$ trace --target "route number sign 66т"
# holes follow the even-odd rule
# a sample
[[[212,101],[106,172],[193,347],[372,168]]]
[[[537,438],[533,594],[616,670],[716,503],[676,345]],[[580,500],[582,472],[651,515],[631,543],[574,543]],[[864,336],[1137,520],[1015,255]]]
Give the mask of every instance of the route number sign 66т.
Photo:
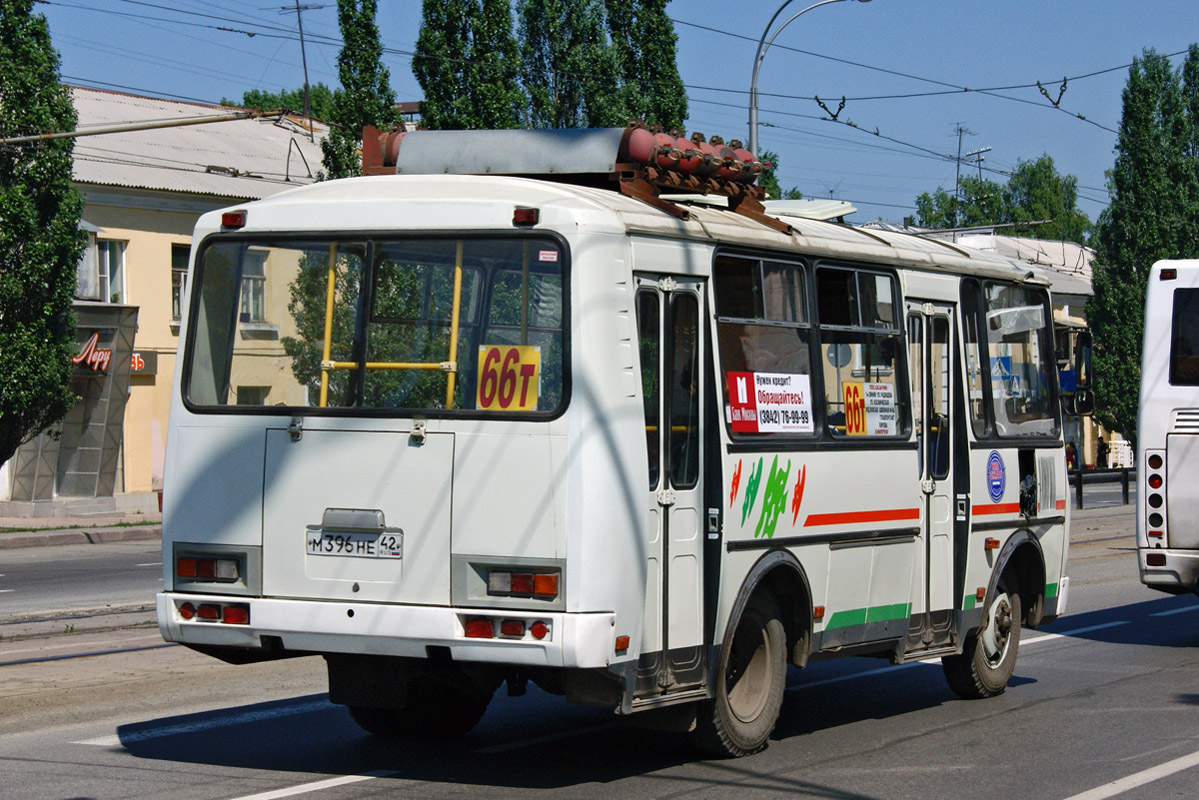
[[[479,346],[476,407],[481,410],[518,411],[537,410],[540,373],[540,346],[528,346],[483,345]]]

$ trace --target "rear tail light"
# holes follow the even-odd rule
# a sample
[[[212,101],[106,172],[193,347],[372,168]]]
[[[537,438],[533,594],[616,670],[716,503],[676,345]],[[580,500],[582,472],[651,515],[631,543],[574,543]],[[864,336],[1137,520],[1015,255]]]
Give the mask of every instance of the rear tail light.
[[[1156,538],[1155,547],[1162,547],[1165,534],[1164,528],[1166,519],[1165,498],[1165,491],[1164,454],[1158,451],[1147,454],[1145,484],[1150,491],[1145,492],[1147,535]]]
[[[1166,557],[1165,553],[1157,552],[1151,552],[1146,554],[1146,562],[1147,566],[1166,566]]]
[[[492,570],[488,572],[487,587],[488,594],[494,596],[521,596],[553,599],[558,596],[560,577],[558,572],[515,572],[507,570]]]
[[[195,620],[204,622],[243,625],[248,625],[250,621],[250,609],[248,604],[242,603],[232,604],[210,603],[203,603],[196,605],[188,600],[178,606],[178,615],[182,620],[187,621]]]
[[[524,621],[518,620],[503,620],[500,625],[500,633],[505,636],[522,637],[525,635],[526,629]]]
[[[468,638],[493,638],[494,634],[493,624],[490,619],[470,619],[465,622],[464,629],[465,636]]]
[[[176,576],[191,581],[235,582],[241,577],[238,558],[222,557],[181,556],[176,559]]]

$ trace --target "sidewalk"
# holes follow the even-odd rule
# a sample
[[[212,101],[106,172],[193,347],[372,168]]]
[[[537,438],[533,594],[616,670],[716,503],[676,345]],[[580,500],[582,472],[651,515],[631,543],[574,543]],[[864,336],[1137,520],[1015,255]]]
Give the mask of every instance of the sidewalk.
[[[18,548],[74,544],[96,544],[127,541],[157,540],[161,538],[161,513],[154,513],[76,517],[27,518],[23,517],[0,517],[0,550]]]

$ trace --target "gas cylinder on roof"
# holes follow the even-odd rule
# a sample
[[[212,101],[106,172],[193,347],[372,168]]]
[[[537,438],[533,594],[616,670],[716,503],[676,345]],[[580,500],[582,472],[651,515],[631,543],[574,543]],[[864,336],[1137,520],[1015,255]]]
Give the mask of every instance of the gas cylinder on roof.
[[[675,148],[679,153],[679,159],[676,169],[680,172],[687,174],[694,174],[700,163],[701,155],[694,142],[689,139],[685,138],[685,132],[681,130],[675,130],[670,133],[675,139]]]
[[[753,154],[748,151],[739,140],[733,140],[729,142],[729,147],[733,149],[736,158],[743,166],[734,180],[745,183],[751,183],[762,173],[762,165]]]
[[[700,159],[694,173],[700,177],[709,177],[714,175],[721,166],[721,161],[718,150],[706,141],[706,137],[702,133],[694,132],[691,138],[694,148],[699,151]]]
[[[743,167],[736,157],[735,151],[729,146],[725,144],[721,137],[713,136],[711,140],[711,145],[716,151],[716,155],[720,163],[715,175],[718,178],[726,180],[736,180]]]

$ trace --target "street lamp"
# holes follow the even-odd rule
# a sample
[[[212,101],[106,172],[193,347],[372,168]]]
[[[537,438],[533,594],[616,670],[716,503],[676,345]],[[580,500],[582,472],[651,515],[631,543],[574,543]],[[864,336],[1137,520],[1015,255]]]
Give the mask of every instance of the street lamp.
[[[767,51],[779,33],[794,20],[805,13],[815,8],[844,0],[822,0],[799,11],[777,28],[767,42],[767,37],[775,21],[781,13],[793,0],[786,0],[776,11],[768,23],[759,41],[756,53],[751,82],[749,106],[749,149],[755,156],[759,155],[757,131],[758,122],[757,81],[761,64]],[[870,0],[857,0],[862,3]]]

